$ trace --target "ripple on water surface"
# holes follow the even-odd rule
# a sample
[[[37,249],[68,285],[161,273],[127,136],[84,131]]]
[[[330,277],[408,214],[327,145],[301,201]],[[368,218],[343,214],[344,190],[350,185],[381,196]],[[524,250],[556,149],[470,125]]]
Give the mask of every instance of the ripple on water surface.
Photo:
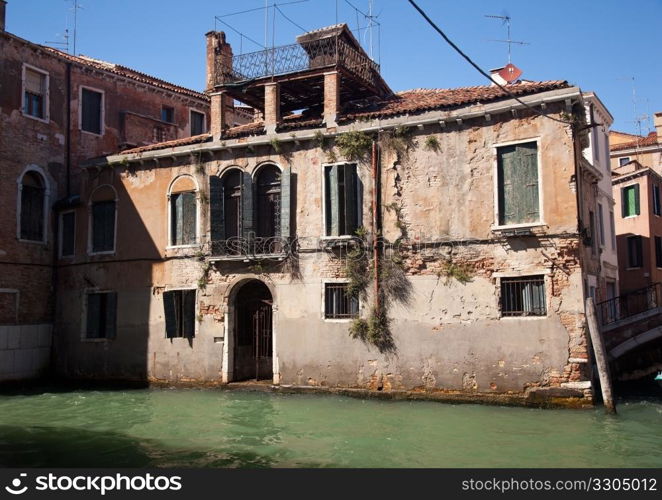
[[[662,405],[660,401],[633,401],[620,404],[618,417],[605,416],[601,410],[550,410],[418,402],[362,400],[337,396],[295,395],[213,390],[151,390],[44,392],[36,394],[0,395],[0,466],[168,467],[542,467],[662,467]]]

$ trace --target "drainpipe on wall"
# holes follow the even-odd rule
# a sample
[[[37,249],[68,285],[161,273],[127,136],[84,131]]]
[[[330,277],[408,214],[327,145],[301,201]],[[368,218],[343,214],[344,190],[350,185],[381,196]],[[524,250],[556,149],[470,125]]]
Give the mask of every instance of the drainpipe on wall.
[[[373,139],[372,144],[371,160],[373,187],[372,207],[373,225],[373,250],[374,272],[375,309],[378,313],[380,309],[379,282],[379,241],[381,237],[381,230],[378,212],[378,206],[380,195],[379,191],[378,152],[377,140]]]
[[[66,66],[66,134],[65,138],[66,144],[66,198],[69,199],[71,195],[71,63],[67,63]]]

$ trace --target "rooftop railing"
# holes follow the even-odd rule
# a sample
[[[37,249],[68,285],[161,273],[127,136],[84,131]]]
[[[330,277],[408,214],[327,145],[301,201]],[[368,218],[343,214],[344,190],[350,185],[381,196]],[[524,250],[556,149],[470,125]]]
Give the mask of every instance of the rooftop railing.
[[[242,82],[291,73],[317,69],[333,66],[340,66],[365,83],[377,88],[380,82],[379,71],[379,66],[366,55],[349,44],[339,37],[328,37],[320,39],[258,51],[241,55],[237,55],[232,58],[232,68],[228,67],[219,58],[215,70],[215,84],[219,85]]]

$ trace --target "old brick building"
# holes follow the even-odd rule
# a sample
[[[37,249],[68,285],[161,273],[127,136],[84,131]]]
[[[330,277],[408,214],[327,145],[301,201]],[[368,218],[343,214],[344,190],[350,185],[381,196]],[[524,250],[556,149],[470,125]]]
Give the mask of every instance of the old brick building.
[[[71,264],[76,253],[94,254],[94,240],[88,240],[84,228],[97,211],[103,210],[80,200],[80,160],[109,154],[124,148],[205,133],[208,121],[209,99],[206,95],[165,82],[125,67],[80,56],[74,56],[55,49],[30,42],[5,31],[5,1],[0,1],[0,162],[2,170],[0,185],[0,380],[31,377],[48,365],[55,303],[54,299],[55,285],[60,270]]]
[[[106,233],[102,215],[79,229],[80,241],[98,241],[100,251],[91,255],[78,245],[69,265],[58,269],[55,361],[58,374],[80,377],[220,383],[261,378],[282,386],[307,386],[389,391],[410,391],[535,403],[559,396],[579,404],[591,403],[592,390],[584,306],[590,276],[596,283],[605,282],[593,227],[602,175],[588,154],[587,102],[579,88],[562,81],[512,83],[507,88],[527,106],[492,85],[453,89],[422,89],[393,93],[344,24],[302,34],[295,45],[235,57],[222,32],[207,33],[207,82],[211,105],[209,134],[129,149],[84,163],[81,185],[82,205],[111,204],[119,222]],[[234,127],[230,112],[233,99],[259,110],[259,121]]]

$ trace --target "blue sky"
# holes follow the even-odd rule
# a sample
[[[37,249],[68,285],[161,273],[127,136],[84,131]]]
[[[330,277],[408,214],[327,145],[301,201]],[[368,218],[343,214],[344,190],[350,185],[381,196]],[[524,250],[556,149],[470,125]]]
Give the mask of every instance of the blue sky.
[[[614,0],[561,0],[547,1],[503,0],[416,0],[444,31],[485,70],[507,63],[507,45],[488,41],[506,38],[506,27],[498,20],[486,18],[485,14],[508,15],[512,18],[512,40],[527,41],[529,45],[513,45],[512,61],[524,71],[522,78],[534,80],[565,80],[597,93],[615,118],[614,129],[638,133],[632,94],[636,90],[636,115],[642,115],[662,111],[662,65],[659,61],[660,46],[659,33],[662,16],[662,0],[637,0],[629,2]],[[205,74],[204,33],[215,28],[226,31],[235,53],[259,50],[257,46],[220,23],[215,23],[214,17],[265,6],[265,0],[78,0],[82,8],[78,10],[77,53],[121,64],[193,89],[203,90]],[[373,29],[373,53],[382,65],[382,74],[394,90],[417,88],[444,88],[486,84],[485,79],[455,53],[424,21],[406,0],[373,0],[373,11],[382,27]],[[73,0],[7,0],[7,31],[37,43],[60,40],[67,25],[73,30]],[[309,0],[287,5],[288,0],[275,0],[284,14],[301,27],[311,29],[346,21],[354,31],[368,22],[344,0]],[[235,29],[263,45],[265,41],[264,9],[224,18]],[[278,12],[269,16],[266,42],[281,45],[292,43],[301,30]],[[352,4],[367,13],[369,0],[348,0]],[[649,132],[650,121],[644,120],[641,124],[643,134]],[[361,31],[361,41],[368,47],[368,37],[365,29]]]

